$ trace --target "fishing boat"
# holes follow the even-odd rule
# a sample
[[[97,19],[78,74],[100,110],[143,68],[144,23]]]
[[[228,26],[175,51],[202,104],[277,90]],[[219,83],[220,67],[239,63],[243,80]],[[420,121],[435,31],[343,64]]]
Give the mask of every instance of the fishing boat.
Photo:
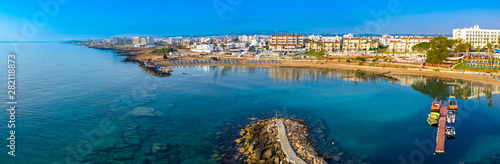
[[[430,112],[432,113],[428,114],[428,116],[427,120],[428,124],[434,127],[435,126],[437,126],[439,118],[440,118],[440,114],[436,112]]]
[[[431,111],[434,112],[439,112],[441,107],[442,101],[442,100],[437,99],[435,100],[434,100],[431,106]]]
[[[455,96],[450,96],[449,99],[448,104],[449,110],[455,110],[455,112],[458,108],[457,100]]]
[[[455,113],[451,111],[448,111],[447,116],[447,123],[450,124],[454,124],[455,122]]]
[[[170,73],[174,71],[170,68],[166,67],[161,66],[163,67],[160,67],[161,71],[168,73]]]

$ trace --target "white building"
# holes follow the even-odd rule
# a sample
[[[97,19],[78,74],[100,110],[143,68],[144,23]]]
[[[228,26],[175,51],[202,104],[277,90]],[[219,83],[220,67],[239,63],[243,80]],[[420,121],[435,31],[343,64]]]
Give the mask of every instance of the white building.
[[[259,36],[255,35],[251,36],[251,35],[246,36],[248,35],[240,35],[239,37],[238,35],[238,40],[241,42],[251,42],[253,40],[259,40],[260,38]]]
[[[138,47],[148,45],[154,44],[154,42],[153,38],[149,37],[133,37],[132,40],[132,45],[133,43],[134,47]]]
[[[180,42],[184,39],[181,37],[169,37],[167,40],[168,43],[170,44]]]
[[[335,42],[343,40],[342,39],[342,37],[336,36],[334,37],[322,37],[322,41],[327,42]]]
[[[453,39],[455,39],[462,38],[463,40],[471,43],[473,47],[478,47],[478,46],[482,47],[486,46],[488,42],[498,42],[500,37],[500,30],[496,30],[480,29],[478,25],[475,25],[474,27],[458,29],[453,29]]]
[[[322,41],[322,36],[312,35],[311,35],[307,37],[308,39],[316,42],[321,41]]]
[[[343,38],[345,38],[350,39],[354,37],[353,34],[349,34],[351,33],[344,35],[343,34]]]
[[[197,52],[208,53],[212,53],[214,50],[214,46],[211,44],[204,44],[200,45],[196,45],[196,48],[195,49],[191,49],[191,51]]]

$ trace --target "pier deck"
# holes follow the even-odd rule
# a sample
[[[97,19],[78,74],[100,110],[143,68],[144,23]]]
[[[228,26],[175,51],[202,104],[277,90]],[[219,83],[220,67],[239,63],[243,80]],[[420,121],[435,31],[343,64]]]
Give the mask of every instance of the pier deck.
[[[440,112],[440,116],[436,141],[436,147],[435,152],[438,154],[444,154],[445,143],[446,137],[446,122],[448,109],[448,105],[445,103],[444,103],[441,108]]]

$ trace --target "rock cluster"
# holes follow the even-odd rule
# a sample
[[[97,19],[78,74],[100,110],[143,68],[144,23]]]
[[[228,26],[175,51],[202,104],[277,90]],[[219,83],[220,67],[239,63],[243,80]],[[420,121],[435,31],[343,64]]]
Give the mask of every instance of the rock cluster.
[[[326,164],[327,162],[322,158],[320,153],[315,149],[313,144],[310,143],[310,129],[304,121],[300,120],[297,121],[289,119],[285,119],[284,121],[286,128],[286,132],[293,150],[295,151],[298,157],[302,158],[305,162],[309,163],[320,164]]]
[[[273,163],[278,164],[282,161],[285,161],[286,156],[282,151],[281,146],[278,140],[278,133],[277,128],[274,122],[270,119],[266,120],[262,120],[246,129],[242,129],[240,132],[241,138],[237,139],[236,142],[240,152],[244,154],[248,157],[247,162],[250,163]]]
[[[278,138],[279,134],[276,124],[273,117],[273,119],[262,120],[245,129],[240,130],[240,135],[243,137],[236,140],[237,147],[239,147],[239,151],[247,156],[246,162],[251,163],[273,163],[277,164],[284,163],[289,163],[286,155],[281,146],[281,144]],[[308,163],[327,163],[320,155],[320,154],[309,141],[309,129],[303,120],[283,119],[286,123],[286,127],[290,143],[294,148],[298,156]]]

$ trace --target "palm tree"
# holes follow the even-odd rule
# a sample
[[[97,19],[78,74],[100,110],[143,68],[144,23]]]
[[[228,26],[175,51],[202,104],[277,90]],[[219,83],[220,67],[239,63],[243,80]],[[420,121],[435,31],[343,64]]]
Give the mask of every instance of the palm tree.
[[[470,42],[465,42],[464,45],[465,43],[466,53],[467,60],[469,60],[470,56],[469,51],[470,48],[472,47]]]
[[[488,60],[490,65],[490,69],[493,70],[492,59],[492,55],[493,45],[491,43],[487,43],[486,47],[488,50],[488,56],[489,60]]]
[[[477,47],[478,56],[480,57],[480,55],[481,49],[479,45]]]

